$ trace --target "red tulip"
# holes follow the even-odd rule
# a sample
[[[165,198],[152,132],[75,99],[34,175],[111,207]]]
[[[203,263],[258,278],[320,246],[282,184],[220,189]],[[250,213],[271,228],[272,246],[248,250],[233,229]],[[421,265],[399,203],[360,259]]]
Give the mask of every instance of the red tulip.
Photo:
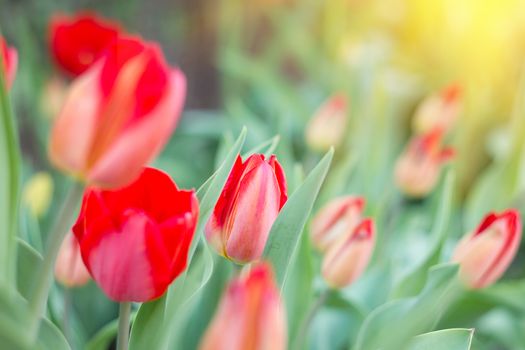
[[[8,90],[12,86],[13,80],[14,82],[17,67],[18,59],[18,55],[16,49],[12,48],[13,47],[8,47],[3,37],[0,36],[0,50],[4,77]]]
[[[452,148],[447,148],[442,146],[443,132],[441,129],[433,129],[433,130],[420,136],[415,136],[410,142],[396,163],[395,174],[396,185],[407,195],[411,197],[423,197],[433,190],[437,183],[440,175],[442,166],[455,155]]]
[[[50,43],[53,56],[59,66],[66,72],[73,76],[78,76],[89,68],[101,55],[104,51],[119,35],[121,31],[119,25],[99,17],[95,13],[84,12],[72,16],[62,15],[55,15],[50,22]]]
[[[490,213],[486,216],[478,227],[471,233],[466,235],[458,244],[453,255],[453,261],[460,263],[460,276],[467,286],[474,288],[483,288],[492,284],[501,277],[516,255],[521,239],[521,221],[520,214],[515,210],[510,209],[500,214]]]
[[[93,187],[86,190],[80,214],[73,230],[79,242],[83,260],[92,277],[101,288],[112,300],[142,302],[154,299],[162,295],[170,284],[186,267],[188,252],[194,233],[198,215],[198,203],[194,191],[179,190],[176,185],[167,174],[152,168],[146,168],[135,182],[124,188],[116,190],[101,190]]]
[[[90,275],[82,260],[78,242],[75,236],[71,233],[69,233],[64,240],[60,248],[55,265],[55,277],[58,282],[67,287],[79,287],[85,285],[90,279]]]
[[[247,275],[242,275],[230,283],[223,297],[216,314],[204,336],[200,345],[200,350],[285,350],[287,343],[287,333],[285,309],[280,298],[279,291],[276,287],[270,265],[266,263],[257,264]]]
[[[352,229],[348,229],[343,239],[338,242],[329,248],[323,260],[322,270],[322,274],[327,283],[334,288],[342,288],[349,285],[359,278],[367,267],[372,255],[375,244],[375,228],[372,219],[365,219],[358,225]]]
[[[106,54],[87,71],[73,82],[63,108],[54,125],[50,142],[50,158],[58,167],[87,182],[103,187],[114,188],[125,185],[137,177],[143,166],[157,155],[169,138],[177,123],[183,104],[186,88],[184,75],[177,69],[168,67],[158,45],[150,43],[145,43],[136,38],[121,38],[111,44]]]
[[[271,156],[269,160],[265,160],[264,155],[254,154],[244,162],[238,157],[215,207],[212,215],[205,228],[206,237],[219,254],[238,263],[245,263],[258,259],[262,254],[272,225],[282,207],[287,200],[285,175],[275,156]]]
[[[313,218],[311,226],[311,237],[314,244],[317,249],[322,252],[326,251],[329,247],[339,240],[344,233],[354,228],[362,219],[362,215],[365,203],[364,197],[344,196],[333,200],[320,210],[318,214]]]
[[[307,125],[305,135],[307,143],[313,150],[326,151],[332,146],[337,147],[342,143],[344,138],[348,119],[348,102],[345,96],[341,94],[337,94],[330,97],[316,112]]]
[[[444,88],[439,94],[433,95],[425,99],[420,105],[416,111],[413,121],[415,132],[424,133],[436,128],[437,128],[447,131],[451,129],[455,123],[460,112],[460,108],[462,91],[461,87],[457,84],[453,84]]]

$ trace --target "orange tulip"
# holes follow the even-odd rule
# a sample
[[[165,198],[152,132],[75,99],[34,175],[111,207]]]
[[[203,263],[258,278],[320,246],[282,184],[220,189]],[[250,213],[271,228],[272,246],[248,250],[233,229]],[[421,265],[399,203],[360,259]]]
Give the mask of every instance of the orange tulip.
[[[6,83],[8,89],[11,87],[15,77],[18,61],[18,55],[16,49],[12,48],[13,47],[8,47],[3,37],[0,36],[0,54],[2,62],[4,73],[4,79]]]
[[[315,247],[320,251],[324,252],[346,232],[353,229],[361,220],[365,203],[365,199],[361,197],[349,196],[344,196],[335,199],[330,202],[324,207],[320,211],[312,220],[311,229],[311,237]]]
[[[55,277],[58,282],[67,287],[79,287],[85,285],[90,279],[90,275],[82,260],[79,244],[75,236],[70,232],[63,241],[59,251],[55,265]]]
[[[200,345],[200,350],[285,350],[287,345],[287,331],[285,309],[280,297],[279,292],[275,284],[271,266],[267,263],[260,263],[252,268],[248,275],[242,275],[230,283],[223,297],[216,314],[204,336]]]
[[[58,167],[91,184],[108,188],[122,187],[137,178],[145,164],[152,160],[161,150],[169,138],[177,123],[184,101],[186,86],[184,74],[177,69],[168,67],[157,44],[145,43],[137,38],[121,37],[108,47],[106,54],[73,82],[61,112],[57,119],[52,132],[49,150],[51,160]]]
[[[317,111],[307,125],[305,135],[307,144],[314,150],[322,151],[326,151],[332,146],[336,147],[340,145],[344,138],[347,124],[348,104],[346,97],[340,93],[329,98]]]
[[[500,278],[511,263],[517,252],[521,239],[521,221],[520,214],[515,210],[510,209],[500,214],[489,213],[475,230],[463,238],[458,244],[454,252],[452,260],[460,264],[460,277],[469,288],[483,288],[492,284]]]
[[[322,267],[322,274],[325,280],[331,287],[338,288],[342,288],[349,285],[359,278],[366,268],[372,255],[375,244],[375,228],[372,219],[364,219],[360,224],[352,229],[348,229],[344,237],[338,242],[329,248],[323,260]]]
[[[433,95],[423,100],[417,109],[413,121],[414,130],[419,133],[424,133],[436,128],[444,130],[445,132],[451,130],[456,121],[461,109],[461,95],[462,93],[460,85],[453,84],[443,89],[439,94]]]
[[[398,187],[407,195],[411,197],[420,198],[425,196],[432,191],[438,182],[443,164],[451,158],[454,153],[453,149],[442,146],[443,133],[441,129],[435,129],[420,136],[415,136],[410,142],[402,154],[397,161],[395,171],[395,180]]]

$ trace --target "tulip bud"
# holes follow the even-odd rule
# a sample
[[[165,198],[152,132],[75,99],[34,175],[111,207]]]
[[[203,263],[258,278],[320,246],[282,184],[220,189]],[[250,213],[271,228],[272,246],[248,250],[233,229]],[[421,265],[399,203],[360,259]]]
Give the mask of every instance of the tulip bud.
[[[12,48],[13,47],[8,47],[3,37],[0,36],[0,57],[2,66],[0,66],[3,70],[4,77],[4,81],[6,82],[7,89],[10,89],[15,78],[17,68],[18,60],[18,55],[16,49]]]
[[[45,215],[51,203],[53,192],[53,181],[49,173],[45,172],[38,172],[31,177],[24,187],[22,198],[23,202],[35,217],[39,218]]]
[[[433,129],[438,128],[446,131],[450,130],[456,121],[460,111],[461,91],[461,87],[455,84],[449,86],[444,89],[437,95],[433,95],[425,99],[417,109],[413,121],[413,126],[416,133],[425,133]]]
[[[491,213],[486,216],[478,227],[471,233],[466,235],[458,244],[454,252],[452,260],[460,264],[460,277],[465,284],[471,288],[483,288],[492,284],[500,278],[511,263],[517,252],[521,239],[521,221],[520,214],[515,210],[510,209],[500,214]]]
[[[56,62],[62,70],[74,77],[79,75],[88,69],[101,55],[111,42],[115,40],[120,34],[121,30],[118,24],[109,21],[99,17],[95,13],[84,12],[72,16],[62,15],[64,14],[55,15],[51,20],[49,26],[50,46],[51,52]]]
[[[237,159],[211,216],[205,228],[205,233],[208,240],[218,253],[225,257],[238,263],[246,263],[259,259],[262,254],[271,228],[280,210],[287,199],[285,175],[275,156],[271,156],[267,161],[262,154],[253,154],[244,163],[239,155]]]
[[[285,350],[287,345],[287,332],[285,308],[281,301],[278,289],[275,284],[273,275],[269,263],[260,263],[252,268],[248,275],[242,275],[230,283],[219,305],[218,310],[203,338],[200,345],[199,350]]]
[[[344,236],[337,242],[329,248],[323,260],[322,267],[322,274],[326,282],[333,288],[342,288],[349,285],[359,278],[366,268],[370,260],[375,244],[375,228],[372,219],[364,219],[360,224],[353,228],[347,230]]]
[[[169,138],[177,123],[185,95],[185,77],[179,70],[168,67],[157,45],[143,42],[136,38],[120,38],[111,44],[106,54],[82,75],[73,82],[62,110],[55,123],[50,140],[49,154],[52,161],[59,168],[88,183],[107,188],[115,188],[123,186],[134,180],[142,170],[143,166],[153,159],[160,151]]]
[[[321,252],[324,252],[346,232],[352,229],[359,224],[362,219],[362,215],[365,204],[365,199],[361,197],[348,196],[344,196],[331,201],[313,218],[311,226],[311,237],[315,247]]]
[[[452,148],[444,148],[441,143],[443,134],[440,129],[436,129],[423,135],[414,137],[405,149],[403,153],[397,160],[395,171],[395,178],[397,186],[407,195],[411,197],[418,198],[426,196],[436,185],[438,181],[442,166],[446,162],[453,156],[454,152]]]
[[[341,144],[345,135],[347,121],[348,105],[346,97],[341,94],[337,94],[328,99],[317,111],[307,125],[305,135],[307,144],[314,150],[321,151],[326,151],[332,146],[336,147]]]
[[[155,299],[162,295],[170,284],[186,267],[189,247],[193,238],[198,215],[198,203],[194,191],[179,190],[176,185],[167,174],[152,168],[145,168],[137,180],[126,187],[116,190],[101,190],[97,188],[88,188],[84,195],[81,211],[73,230],[78,240],[83,260],[92,277],[110,299],[120,302],[126,301],[143,302]]]
[[[66,287],[70,288],[73,287],[79,287],[85,285],[90,279],[90,275],[83,262],[82,259],[78,242],[75,236],[71,233],[69,233],[62,243],[55,264],[55,276],[56,280]]]

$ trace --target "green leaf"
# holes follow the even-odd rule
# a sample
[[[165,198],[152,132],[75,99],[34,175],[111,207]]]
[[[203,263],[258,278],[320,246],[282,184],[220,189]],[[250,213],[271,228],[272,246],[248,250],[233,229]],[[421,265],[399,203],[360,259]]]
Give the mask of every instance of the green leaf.
[[[454,173],[450,170],[447,171],[441,187],[441,194],[438,203],[437,212],[434,219],[434,226],[431,235],[434,241],[425,259],[403,278],[397,286],[393,294],[394,298],[398,298],[412,296],[418,293],[424,285],[425,277],[429,268],[438,263],[442,247],[448,236],[448,227],[450,219],[454,184]]]
[[[459,350],[470,350],[474,333],[474,329],[446,329],[423,334],[418,336],[413,339],[408,348],[408,350],[432,350],[436,349]]]
[[[17,240],[18,245],[17,270],[17,281],[18,291],[27,299],[31,291],[32,286],[35,276],[38,270],[34,268],[41,265],[43,261],[42,256],[37,251],[24,241],[20,239]]]
[[[20,158],[16,127],[8,95],[5,86],[4,71],[0,69],[0,285],[12,282],[15,275],[16,244],[15,240],[19,195],[20,169]]]
[[[170,333],[169,331],[176,322],[176,316],[178,308],[186,303],[209,279],[213,269],[213,261],[207,245],[203,238],[204,227],[218,199],[235,161],[243,145],[246,135],[246,129],[244,128],[220,167],[212,177],[211,181],[203,186],[198,194],[200,201],[200,209],[199,222],[196,229],[195,237],[190,248],[188,259],[188,267],[184,273],[179,276],[162,297],[154,301],[142,304],[138,312],[137,317],[132,327],[130,341],[130,349],[162,349],[168,346]],[[202,248],[197,259],[192,259],[199,246]]]
[[[58,328],[47,319],[43,319],[40,325],[39,332],[35,344],[31,344],[30,338],[27,333],[27,324],[29,323],[30,315],[27,302],[20,295],[10,292],[4,290],[0,290],[0,345],[2,349],[40,350],[69,350],[70,347],[65,338]]]
[[[300,187],[290,196],[273,225],[269,235],[269,238],[263,256],[273,264],[278,284],[283,287],[296,249],[305,225],[313,206],[315,200],[329,168],[333,155],[333,149],[331,149],[311,172]]]
[[[441,314],[445,312],[459,293],[460,289],[457,279],[458,266],[454,264],[437,265],[430,269],[426,285],[417,297],[395,300],[380,306],[368,315],[359,332],[354,350],[395,349],[403,349],[413,336],[430,331],[439,318]]]

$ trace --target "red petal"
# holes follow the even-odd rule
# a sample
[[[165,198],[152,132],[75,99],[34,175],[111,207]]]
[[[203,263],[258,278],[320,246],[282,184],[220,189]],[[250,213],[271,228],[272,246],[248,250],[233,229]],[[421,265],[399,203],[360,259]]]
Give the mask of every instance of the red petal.
[[[63,70],[74,76],[81,74],[96,61],[111,42],[116,39],[120,31],[119,25],[99,17],[93,13],[84,12],[73,16],[57,15],[52,18],[50,22],[50,41],[52,54],[57,62]]]

